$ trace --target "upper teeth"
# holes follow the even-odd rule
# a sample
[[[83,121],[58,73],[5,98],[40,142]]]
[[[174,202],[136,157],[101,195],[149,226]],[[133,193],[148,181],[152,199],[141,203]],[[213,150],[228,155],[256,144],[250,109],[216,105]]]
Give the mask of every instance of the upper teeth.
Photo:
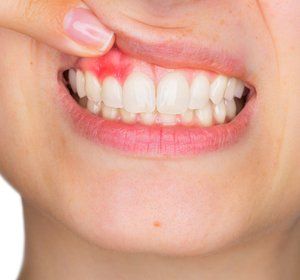
[[[153,80],[146,75],[140,72],[134,72],[127,77],[122,86],[116,78],[111,76],[106,77],[102,82],[91,72],[84,72],[71,69],[69,72],[69,80],[73,91],[78,93],[80,98],[87,97],[89,101],[86,106],[90,111],[96,114],[101,110],[101,103],[103,102],[104,115],[107,115],[109,119],[116,114],[114,109],[122,109],[120,113],[127,122],[133,122],[135,114],[140,114],[141,121],[145,123],[153,123],[153,113],[161,115],[160,119],[168,123],[176,121],[175,115],[180,115],[183,123],[193,119],[194,113],[198,118],[199,122],[204,126],[210,126],[214,119],[216,123],[225,123],[226,116],[230,121],[236,114],[236,106],[234,98],[241,98],[243,94],[245,87],[243,82],[235,78],[229,78],[222,75],[217,76],[212,81],[202,72],[195,75],[189,84],[184,72],[178,71],[169,72],[159,81],[156,87]]]

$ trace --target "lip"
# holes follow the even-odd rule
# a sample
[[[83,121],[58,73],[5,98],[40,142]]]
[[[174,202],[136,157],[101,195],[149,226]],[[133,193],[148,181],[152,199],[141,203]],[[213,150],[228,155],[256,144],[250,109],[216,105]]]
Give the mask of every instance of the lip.
[[[178,126],[171,126],[169,127],[156,125],[150,126],[139,124],[127,124],[120,121],[111,121],[92,114],[78,105],[66,88],[62,81],[59,81],[58,96],[57,101],[59,106],[70,123],[74,131],[83,137],[104,148],[111,148],[127,155],[149,157],[171,157],[194,156],[206,152],[219,150],[229,146],[237,142],[246,131],[255,107],[255,95],[252,91],[249,95],[249,99],[240,113],[230,122],[226,124],[213,126],[208,128],[198,127]]]
[[[198,43],[194,44],[193,40],[188,39],[172,41],[160,40],[153,43],[132,36],[127,34],[122,34],[121,36],[117,37],[116,44],[119,49],[126,54],[149,63],[161,66],[165,68],[185,68],[200,69],[217,73],[221,73],[228,76],[234,76],[238,78],[245,77],[246,75],[246,70],[241,55],[236,54],[234,57],[224,50],[214,50],[211,46],[206,46],[203,41],[200,47]]]
[[[144,23],[129,17],[120,12],[113,12],[104,6],[99,9],[98,4],[93,7],[99,19],[111,30],[115,33],[115,44],[123,53],[146,62],[166,68],[186,68],[199,69],[236,77],[247,82],[250,77],[249,72],[244,62],[246,57],[245,48],[242,44],[234,49],[226,47],[222,42],[217,42],[209,36],[203,34],[195,36],[189,28],[185,27],[163,28],[165,27],[154,26]]]

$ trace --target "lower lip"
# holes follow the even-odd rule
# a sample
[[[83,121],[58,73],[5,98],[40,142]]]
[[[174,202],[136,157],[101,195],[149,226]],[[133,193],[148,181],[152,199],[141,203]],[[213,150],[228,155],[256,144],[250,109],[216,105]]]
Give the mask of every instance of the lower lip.
[[[166,157],[196,155],[210,151],[216,151],[229,146],[237,142],[246,131],[254,109],[255,99],[255,95],[251,93],[250,97],[245,106],[233,121],[226,124],[213,126],[208,128],[198,127],[178,126],[157,126],[159,125],[148,126],[140,124],[127,124],[120,121],[111,121],[92,114],[78,105],[69,93],[62,82],[60,82],[58,103],[65,113],[70,118],[73,129],[82,136],[103,147],[109,147],[128,155],[151,157]]]

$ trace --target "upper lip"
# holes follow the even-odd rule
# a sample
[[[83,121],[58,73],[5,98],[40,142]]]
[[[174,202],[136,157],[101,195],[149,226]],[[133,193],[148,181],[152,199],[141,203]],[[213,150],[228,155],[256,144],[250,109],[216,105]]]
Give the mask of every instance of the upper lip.
[[[171,40],[167,38],[162,38],[158,41],[148,41],[130,34],[122,33],[116,36],[116,44],[123,52],[141,60],[167,68],[189,68],[200,69],[220,73],[229,76],[234,76],[243,79],[246,71],[244,66],[243,61],[240,57],[231,55],[223,50],[217,50],[210,46],[206,45],[202,41],[201,45],[192,41],[187,39]]]
[[[138,59],[167,68],[189,68],[206,70],[230,76],[234,76],[242,80],[247,80],[247,70],[244,63],[244,55],[242,47],[239,52],[232,52],[226,48],[222,42],[217,42],[205,35],[197,36],[184,27],[174,28],[164,28],[150,25],[136,21],[123,15],[111,17],[107,17],[102,14],[98,15],[101,21],[110,29],[116,33],[116,44],[119,49],[125,53]]]

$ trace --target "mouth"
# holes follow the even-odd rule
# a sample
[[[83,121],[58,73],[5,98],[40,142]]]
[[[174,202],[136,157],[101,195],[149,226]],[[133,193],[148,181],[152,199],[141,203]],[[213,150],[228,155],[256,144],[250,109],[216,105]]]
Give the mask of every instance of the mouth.
[[[80,58],[73,67],[63,72],[60,103],[71,118],[75,130],[82,136],[105,148],[136,156],[156,157],[197,155],[204,152],[219,150],[237,142],[246,130],[254,107],[255,95],[254,88],[236,77],[204,70],[189,68],[177,68],[171,69],[152,64],[126,54],[116,46],[109,52],[100,58]]]

